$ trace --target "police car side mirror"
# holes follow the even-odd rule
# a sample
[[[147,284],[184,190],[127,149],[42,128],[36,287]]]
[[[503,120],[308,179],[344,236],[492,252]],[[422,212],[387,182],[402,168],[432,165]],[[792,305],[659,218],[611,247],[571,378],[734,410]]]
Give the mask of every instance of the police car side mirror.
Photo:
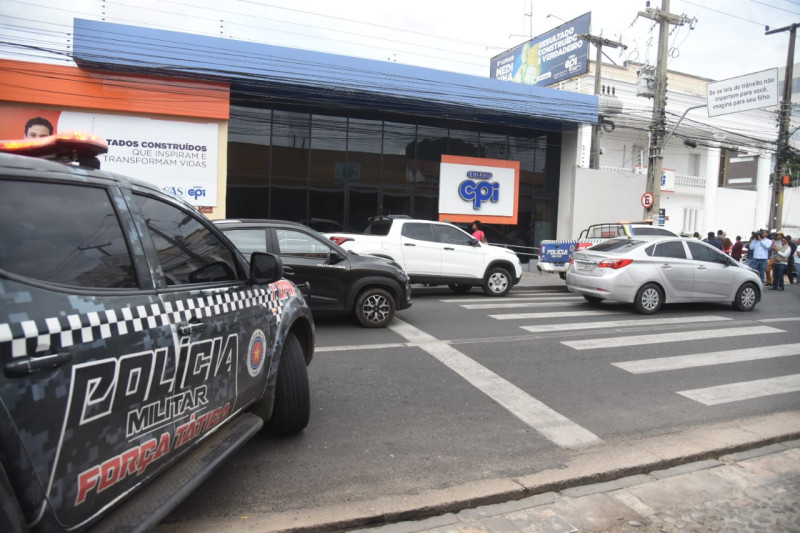
[[[474,247],[479,246],[480,244],[477,238],[470,238],[469,242],[468,244]]]
[[[272,283],[279,280],[283,277],[283,267],[281,259],[277,256],[273,254],[261,252],[255,252],[251,254],[250,265],[250,278],[252,282],[259,284]]]

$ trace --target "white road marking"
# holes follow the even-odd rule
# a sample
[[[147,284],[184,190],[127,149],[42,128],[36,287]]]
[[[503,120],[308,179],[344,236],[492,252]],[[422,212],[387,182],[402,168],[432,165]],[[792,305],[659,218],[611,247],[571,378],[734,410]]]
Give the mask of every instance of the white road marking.
[[[563,306],[572,306],[570,307],[584,306],[584,303],[576,300],[570,301],[558,301],[536,302],[500,303],[492,303],[470,304],[460,305],[466,309],[502,309],[525,308],[550,307]]]
[[[800,343],[771,346],[761,346],[752,348],[685,355],[632,361],[611,363],[615,366],[634,374],[638,374],[677,370],[722,364],[800,355]]]
[[[379,349],[403,347],[408,346],[404,343],[387,343],[385,344],[350,345],[346,346],[318,346],[315,348],[315,352],[325,352],[348,351],[367,349]]]
[[[763,397],[800,391],[800,374],[729,384],[692,390],[678,391],[681,395],[705,405],[715,405]]]
[[[587,310],[585,311],[574,311],[552,312],[524,313],[514,313],[491,315],[487,315],[491,318],[499,320],[539,319],[554,318],[566,318],[586,316],[594,316],[618,314],[621,311],[607,310]]]
[[[700,316],[698,317],[664,318],[613,321],[578,323],[554,324],[531,326],[520,326],[521,328],[534,333],[565,331],[579,331],[589,329],[594,329],[637,326],[659,325],[668,324],[680,324],[687,323],[691,324],[703,322],[728,321],[733,319],[724,317],[714,316]]]
[[[751,327],[693,331],[633,336],[591,339],[571,341],[562,341],[562,344],[578,350],[606,348],[665,343],[728,337],[778,333],[784,331],[779,329],[766,326],[753,326]]]
[[[544,301],[567,300],[581,300],[583,299],[579,296],[562,293],[556,293],[558,294],[546,295],[523,296],[515,297],[508,295],[502,299],[506,301],[512,300],[516,302],[519,301]],[[443,299],[438,301],[446,303],[477,303],[481,302],[486,303],[491,297],[483,296],[485,297],[473,298]]]
[[[769,323],[774,322],[798,321],[800,321],[800,317],[787,317],[789,318],[782,317],[778,317],[776,318],[764,319],[760,319],[759,322],[765,322]]]
[[[509,411],[515,416],[557,445],[566,448],[577,448],[603,442],[598,436],[578,425],[506,380],[444,342],[407,323],[395,318],[388,326],[391,330],[431,355]]]

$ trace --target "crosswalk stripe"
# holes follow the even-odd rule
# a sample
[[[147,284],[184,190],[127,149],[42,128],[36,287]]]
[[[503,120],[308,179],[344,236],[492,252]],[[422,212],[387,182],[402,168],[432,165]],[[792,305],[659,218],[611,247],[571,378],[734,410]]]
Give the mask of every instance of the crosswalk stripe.
[[[315,346],[315,352],[325,352],[350,351],[364,349],[379,350],[389,348],[405,347],[405,343],[386,343],[382,344],[351,345],[343,346]]]
[[[800,344],[790,344],[771,346],[762,346],[751,348],[686,355],[622,362],[611,363],[615,366],[634,374],[659,372],[739,362],[800,355]]]
[[[732,320],[731,318],[716,316],[702,316],[698,317],[688,317],[643,319],[612,321],[558,324],[553,324],[530,326],[520,326],[521,328],[534,333],[566,331],[578,331],[592,329],[612,328],[621,327],[658,325],[681,324],[686,323],[690,324]]]
[[[570,306],[575,307],[580,306],[584,306],[584,303],[576,300],[570,301],[558,301],[536,302],[493,303],[469,304],[460,306],[466,309],[474,310],[479,309],[503,309],[526,308],[551,307],[564,306]]]
[[[574,311],[552,312],[524,313],[517,313],[499,314],[487,315],[491,318],[498,320],[540,319],[553,318],[566,318],[586,316],[590,316],[613,315],[618,314],[622,311],[608,310],[588,310],[584,311]]]
[[[745,327],[711,330],[704,330],[633,336],[591,339],[571,341],[562,341],[562,344],[577,350],[594,349],[674,342],[740,336],[767,334],[783,332],[783,330],[766,326]]]
[[[523,301],[544,301],[567,300],[581,300],[580,296],[561,293],[550,295],[543,295],[521,296],[515,297],[508,295],[502,299],[505,302],[512,300],[516,302]],[[442,299],[438,301],[445,303],[472,303],[481,302],[485,303],[489,297],[485,296],[484,297],[474,298],[464,298]]]
[[[602,443],[601,439],[596,435],[568,419],[521,389],[462,353],[450,345],[395,317],[388,327],[393,331],[429,354],[465,379],[472,385],[495,401],[532,428],[557,445],[567,448],[577,448],[589,445]]]
[[[706,405],[715,405],[787,393],[800,391],[800,374],[771,378],[723,385],[677,392],[683,396]]]

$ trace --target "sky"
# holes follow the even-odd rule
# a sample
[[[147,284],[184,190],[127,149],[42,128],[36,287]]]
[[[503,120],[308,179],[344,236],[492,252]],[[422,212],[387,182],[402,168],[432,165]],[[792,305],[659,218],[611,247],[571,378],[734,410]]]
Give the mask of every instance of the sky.
[[[636,15],[647,7],[644,0],[566,0],[558,3],[533,0],[405,0],[401,3],[360,0],[75,0],[1,0],[0,5],[0,57],[23,60],[43,60],[41,49],[67,51],[74,17],[182,31],[407,64],[488,77],[491,57],[587,12],[592,12],[592,34],[624,43],[627,50],[605,48],[606,61],[621,64],[624,60],[655,64],[659,32],[652,21]],[[671,0],[670,12],[693,19],[692,24],[672,28],[668,69],[717,80],[721,80],[786,65],[789,31],[765,36],[765,25],[775,30],[800,21],[800,0]],[[63,56],[46,55],[49,61],[64,62]],[[661,7],[661,0],[651,0],[652,7]]]

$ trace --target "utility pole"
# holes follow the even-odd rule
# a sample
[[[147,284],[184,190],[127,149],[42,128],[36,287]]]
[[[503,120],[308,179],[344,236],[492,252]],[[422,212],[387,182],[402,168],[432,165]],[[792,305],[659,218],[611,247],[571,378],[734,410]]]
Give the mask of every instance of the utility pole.
[[[670,25],[682,25],[693,21],[689,18],[683,15],[678,16],[670,13],[670,0],[663,0],[661,9],[647,7],[645,12],[639,12],[638,15],[655,21],[659,24],[659,36],[655,86],[649,152],[647,179],[647,191],[653,195],[653,203],[651,207],[645,210],[645,217],[652,216],[659,216],[661,181],[663,166],[663,143],[666,127],[666,115],[665,111],[666,103],[668,39]]]
[[[595,45],[596,49],[594,94],[598,96],[601,94],[601,84],[602,46],[608,46],[615,48],[628,49],[622,43],[603,38],[602,36],[594,36],[590,34],[579,34],[578,38],[585,40]],[[592,124],[592,139],[590,157],[590,169],[599,169],[599,146],[600,124]]]
[[[791,117],[791,101],[794,55],[796,31],[800,24],[796,23],[789,26],[773,30],[766,30],[765,35],[784,32],[788,30],[790,34],[790,38],[785,75],[783,97],[780,107],[779,134],[778,132],[776,167],[773,179],[773,200],[770,207],[770,227],[780,231],[782,226],[783,196],[783,178],[786,174],[786,165],[789,157],[789,129]]]

